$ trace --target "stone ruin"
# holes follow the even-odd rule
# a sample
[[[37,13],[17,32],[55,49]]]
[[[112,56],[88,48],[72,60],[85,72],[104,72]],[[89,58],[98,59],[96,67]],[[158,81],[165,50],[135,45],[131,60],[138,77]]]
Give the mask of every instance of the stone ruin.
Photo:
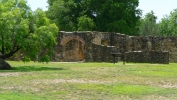
[[[53,48],[55,48],[55,52],[51,59],[52,61],[63,62],[83,61],[88,62],[113,62],[113,57],[111,54],[113,48],[116,49],[116,52],[123,54],[125,57],[126,62],[133,62],[154,63],[163,63],[167,64],[170,62],[177,62],[177,37],[164,37],[148,36],[144,37],[138,36],[130,36],[118,33],[104,32],[88,31],[84,31],[68,32],[60,31],[58,35],[57,40],[58,44]],[[117,58],[117,60],[122,60],[122,58]]]

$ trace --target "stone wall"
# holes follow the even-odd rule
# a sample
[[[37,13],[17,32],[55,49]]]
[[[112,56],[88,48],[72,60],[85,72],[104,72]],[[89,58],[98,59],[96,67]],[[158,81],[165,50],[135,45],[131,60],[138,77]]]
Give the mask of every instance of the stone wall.
[[[91,61],[98,62],[111,62],[113,61],[113,57],[110,54],[111,51],[113,47],[109,46],[110,44],[110,38],[111,34],[104,32],[92,32],[89,31],[85,32],[59,32],[57,39],[58,44],[53,48],[55,48],[55,52],[51,59],[53,60],[51,61],[80,61],[93,62]]]
[[[169,53],[167,52],[153,51],[141,52],[143,51],[134,51],[130,52],[126,52],[125,54],[126,62],[133,62],[137,63],[135,62],[142,63],[158,63],[165,64],[169,64]]]
[[[111,54],[113,48],[116,48],[113,46],[106,46],[100,45],[92,44],[92,61],[97,62],[113,62],[113,56]]]
[[[126,44],[127,50],[125,50],[129,52],[134,51],[145,51],[143,52],[150,51],[162,52],[165,51],[165,52],[168,51],[169,53],[169,61],[172,62],[177,62],[177,37],[155,37],[151,36],[147,37],[133,37],[129,36],[128,38],[127,36],[127,46]]]
[[[92,44],[91,40],[92,41],[94,37],[93,38],[93,33],[91,32],[59,32],[57,39],[58,44],[54,47],[55,50],[54,54],[51,59],[53,61],[84,61],[85,59],[89,59],[91,58],[90,53],[90,52],[92,48]]]
[[[167,52],[168,50],[169,56],[169,61],[172,62],[177,62],[177,37],[157,37],[153,36],[145,37],[137,36],[139,37],[132,36],[128,36],[123,34],[117,33],[101,32],[97,32],[86,31],[82,32],[59,32],[58,39],[57,37],[58,45],[54,47],[55,49],[55,53],[52,58],[52,61],[92,61],[105,62],[109,62],[113,61],[113,57],[111,56],[111,52],[112,48],[116,48],[118,53],[122,53],[123,54],[126,52],[134,52],[141,51],[142,53],[151,51],[158,52]],[[141,55],[140,52],[139,55]],[[160,56],[160,55],[161,54],[157,55]]]

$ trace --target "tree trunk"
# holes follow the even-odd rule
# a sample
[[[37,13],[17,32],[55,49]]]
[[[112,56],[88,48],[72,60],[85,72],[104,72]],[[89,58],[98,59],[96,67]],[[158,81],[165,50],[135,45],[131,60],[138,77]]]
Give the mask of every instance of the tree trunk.
[[[11,70],[13,68],[6,62],[4,62],[6,61],[0,58],[0,70]]]

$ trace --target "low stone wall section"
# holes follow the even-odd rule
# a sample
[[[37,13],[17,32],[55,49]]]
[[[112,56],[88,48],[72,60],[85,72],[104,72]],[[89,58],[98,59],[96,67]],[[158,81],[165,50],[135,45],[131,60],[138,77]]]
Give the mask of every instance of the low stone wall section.
[[[130,52],[126,52],[125,55],[126,62],[130,62],[141,63],[154,63],[165,64],[169,64],[169,53],[167,52],[150,51],[146,52],[138,51],[134,51]]]
[[[100,45],[92,44],[92,49],[93,47],[92,52],[92,60],[95,62],[113,62],[113,58],[114,59],[112,55],[111,54],[113,48],[116,48],[113,46],[106,46]]]
[[[154,36],[140,37],[129,36],[126,40],[127,40],[126,49],[125,53],[126,52],[137,51],[141,51],[145,52],[149,51],[162,52],[169,52],[169,61],[172,62],[177,62],[177,37],[158,37]]]

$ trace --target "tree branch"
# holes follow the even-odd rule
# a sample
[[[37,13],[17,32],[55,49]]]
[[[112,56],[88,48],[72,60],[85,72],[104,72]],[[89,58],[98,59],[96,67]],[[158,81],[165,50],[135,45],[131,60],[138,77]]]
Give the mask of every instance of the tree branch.
[[[17,46],[15,50],[10,51],[9,53],[0,55],[0,58],[6,60],[4,59],[9,58],[19,50],[22,48]]]

